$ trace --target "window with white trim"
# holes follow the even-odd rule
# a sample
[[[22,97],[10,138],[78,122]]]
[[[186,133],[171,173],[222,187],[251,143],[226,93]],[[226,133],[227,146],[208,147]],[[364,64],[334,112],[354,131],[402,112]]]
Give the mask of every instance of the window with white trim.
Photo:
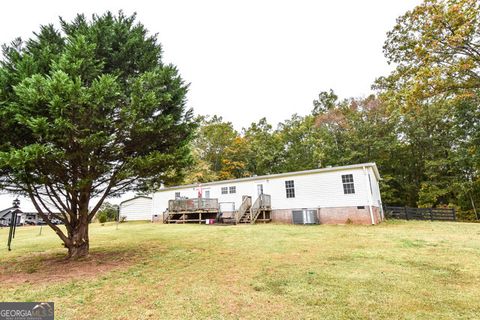
[[[288,198],[295,198],[295,194],[294,181],[292,180],[287,180],[286,182],[285,180],[286,196]]]
[[[236,193],[236,186],[230,186],[229,189],[229,193],[232,194]]]
[[[344,194],[354,194],[355,192],[353,176],[352,174],[345,174],[347,175],[342,175],[342,182],[343,186]]]
[[[175,199],[179,199],[181,196],[180,192],[175,192]]]
[[[257,195],[259,196],[263,194],[263,184],[257,184]]]
[[[221,187],[221,194],[228,194],[228,187]]]

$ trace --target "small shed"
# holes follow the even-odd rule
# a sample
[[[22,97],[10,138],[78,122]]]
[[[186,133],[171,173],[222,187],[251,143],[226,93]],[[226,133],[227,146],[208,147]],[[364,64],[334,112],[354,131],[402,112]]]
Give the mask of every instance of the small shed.
[[[153,203],[152,201],[152,197],[146,196],[136,196],[136,197],[126,200],[120,203],[120,219],[125,219],[125,221],[129,221],[150,220],[152,219],[152,207]]]
[[[16,221],[16,225],[23,225],[25,222],[25,217],[22,211],[16,207],[12,207],[2,210],[0,210],[0,226],[5,227],[9,226],[11,222],[12,214],[17,216]]]

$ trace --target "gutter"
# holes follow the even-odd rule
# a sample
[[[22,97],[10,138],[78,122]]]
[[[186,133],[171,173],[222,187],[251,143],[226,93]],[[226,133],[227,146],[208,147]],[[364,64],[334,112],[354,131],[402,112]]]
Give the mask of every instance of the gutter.
[[[373,167],[373,172],[378,180],[382,179],[379,174],[375,163],[361,163],[363,164],[358,164],[335,167],[328,167],[317,169],[308,170],[265,175],[260,176],[256,176],[234,179],[214,181],[205,183],[202,183],[202,186],[209,186],[250,181],[254,181],[274,179],[300,175],[306,175],[313,174],[336,171],[341,171],[351,169],[358,169],[368,167]],[[195,184],[182,185],[167,187],[161,187],[153,193],[189,188],[197,188],[199,183],[193,183]]]
[[[369,209],[371,220],[371,224],[374,225],[375,225],[375,221],[373,213],[372,204],[372,197],[369,179],[368,178],[368,173],[365,166],[363,166],[363,168],[365,179],[365,183],[367,192],[367,196]]]

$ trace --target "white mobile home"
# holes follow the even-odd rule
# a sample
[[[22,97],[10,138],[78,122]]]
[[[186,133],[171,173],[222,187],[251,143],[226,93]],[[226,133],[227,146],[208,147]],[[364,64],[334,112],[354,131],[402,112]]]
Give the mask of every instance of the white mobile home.
[[[120,210],[119,214],[121,219],[125,219],[126,221],[145,220],[152,220],[152,197],[144,196],[136,196],[136,197],[126,200],[120,203]]]
[[[224,215],[232,214],[239,210],[246,195],[254,200],[263,194],[268,195],[271,207],[270,218],[273,222],[293,223],[294,214],[303,212],[314,216],[315,220],[321,223],[331,223],[335,224],[348,223],[375,224],[384,219],[381,204],[379,185],[380,176],[375,162],[337,167],[332,167],[303,171],[252,177],[221,181],[164,188],[153,194],[153,210],[150,214],[161,215],[169,206],[169,200],[177,199],[216,198]]]

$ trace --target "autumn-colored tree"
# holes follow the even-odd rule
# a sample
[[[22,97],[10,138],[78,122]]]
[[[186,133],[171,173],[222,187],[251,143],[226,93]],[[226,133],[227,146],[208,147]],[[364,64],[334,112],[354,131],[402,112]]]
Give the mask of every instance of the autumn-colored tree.
[[[388,34],[384,48],[384,52],[389,62],[395,64],[396,68],[389,76],[378,79],[374,87],[379,89],[380,95],[397,119],[397,130],[405,148],[403,155],[411,155],[410,165],[405,172],[412,187],[409,192],[411,200],[416,199],[417,204],[426,206],[456,204],[463,208],[473,209],[479,201],[479,180],[480,162],[477,131],[479,127],[478,118],[479,111],[478,100],[480,88],[480,3],[475,0],[455,0],[449,1],[427,0],[398,19],[397,24]]]
[[[401,182],[403,177],[395,169],[403,165],[400,153],[400,147],[395,130],[395,123],[383,102],[373,95],[363,99],[349,99],[339,100],[334,91],[319,93],[319,97],[324,99],[314,101],[315,124],[319,132],[317,142],[323,151],[322,164],[327,165],[346,165],[354,163],[376,162],[382,173],[383,184],[381,184],[383,200],[390,204],[400,204],[406,202],[404,188],[405,184]],[[326,101],[325,97],[329,97]]]
[[[192,148],[192,163],[188,167],[184,169],[184,175],[183,173],[184,178],[183,183],[186,184],[192,184],[209,182],[218,180],[218,174],[212,170],[212,165],[207,161],[201,158],[199,154],[199,150],[195,148]]]
[[[476,0],[426,0],[421,4],[397,19],[397,24],[388,34],[384,47],[384,51],[389,63],[396,63],[396,69],[388,77],[380,79],[380,83],[390,89],[395,91],[404,98],[403,102],[407,105],[411,102],[416,105],[416,101],[437,96],[450,97],[455,95],[472,94],[471,90],[480,88],[480,76],[478,72],[480,68],[480,3]]]
[[[397,24],[388,34],[384,49],[388,62],[396,65],[392,73],[375,81],[376,94],[365,98],[340,99],[333,90],[321,92],[313,102],[312,114],[302,116],[295,114],[274,129],[264,118],[238,134],[229,123],[204,124],[211,127],[199,131],[211,142],[218,141],[217,150],[206,143],[200,150],[215,150],[203,158],[217,174],[216,178],[229,178],[252,174],[266,174],[366,162],[376,162],[382,174],[381,188],[383,201],[388,204],[415,206],[439,206],[454,205],[460,209],[461,217],[473,217],[480,204],[480,9],[477,0],[427,0],[398,19]]]
[[[247,141],[244,137],[238,136],[233,139],[231,144],[226,148],[222,161],[222,168],[219,174],[219,179],[223,180],[247,177],[251,175],[247,168],[247,155],[249,152],[249,146]]]

